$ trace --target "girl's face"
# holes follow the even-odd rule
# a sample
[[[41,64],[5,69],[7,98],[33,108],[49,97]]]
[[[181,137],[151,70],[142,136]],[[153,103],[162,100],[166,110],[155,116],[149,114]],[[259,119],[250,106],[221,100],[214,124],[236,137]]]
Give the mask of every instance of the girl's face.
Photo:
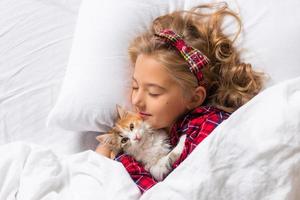
[[[183,95],[182,89],[176,81],[172,78],[167,70],[157,61],[153,58],[149,56],[145,55],[139,55],[137,59],[133,75],[132,90],[132,94],[131,98],[132,104],[136,110],[144,120],[149,123],[152,127],[156,129],[165,128],[169,128],[176,119],[182,114],[187,111],[187,102]]]

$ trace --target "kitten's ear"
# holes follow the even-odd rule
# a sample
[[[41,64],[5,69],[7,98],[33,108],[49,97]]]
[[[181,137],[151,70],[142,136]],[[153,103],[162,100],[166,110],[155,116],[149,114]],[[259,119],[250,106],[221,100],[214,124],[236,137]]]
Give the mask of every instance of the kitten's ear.
[[[97,140],[102,144],[110,144],[112,139],[112,134],[110,133],[105,133],[107,134],[102,134],[96,137]]]
[[[120,119],[124,118],[127,114],[128,112],[119,105],[117,103],[116,108],[118,116],[119,120]]]

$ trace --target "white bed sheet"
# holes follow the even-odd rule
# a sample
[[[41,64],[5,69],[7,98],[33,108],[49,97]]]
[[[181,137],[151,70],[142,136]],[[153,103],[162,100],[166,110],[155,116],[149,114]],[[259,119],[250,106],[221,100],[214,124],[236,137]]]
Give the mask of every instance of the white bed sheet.
[[[71,46],[72,39],[81,0],[49,0],[45,1],[39,0],[2,0],[0,3],[0,145],[14,141],[25,141],[49,147],[60,153],[73,153],[88,149],[93,148],[95,144],[94,139],[95,134],[77,133],[51,128],[46,128],[45,123],[46,118],[56,99],[60,85],[63,79]]]
[[[49,111],[54,104],[65,70],[67,63],[80,0],[65,1],[61,0],[1,0],[0,5],[0,154],[0,199],[42,199],[92,199],[119,199],[112,195],[120,195],[124,198],[131,199],[137,199],[139,194],[137,189],[121,164],[102,157],[91,151],[74,154],[89,149],[93,149],[96,144],[95,133],[78,133],[50,128],[46,128],[45,121]],[[170,174],[164,182],[156,185],[144,195],[141,199],[165,199],[171,197],[175,199],[224,199],[281,199],[298,200],[300,195],[299,191],[300,181],[299,177],[300,167],[299,131],[300,125],[296,119],[300,119],[299,108],[299,79],[274,90],[275,94],[280,94],[281,99],[271,95],[266,99],[272,103],[264,104],[259,99],[250,104],[246,105],[243,110],[238,111],[225,123],[218,127],[212,137],[208,137],[174,173]],[[249,119],[256,120],[255,115],[263,122],[263,115],[250,109],[258,102],[260,112],[267,108],[266,114],[270,113],[273,118],[269,118],[266,134],[260,127],[260,122],[254,126]],[[275,114],[272,105],[281,105],[283,115]],[[249,120],[243,120],[245,126],[236,127],[237,121],[244,118]],[[27,144],[27,142],[43,145],[45,149]],[[221,130],[229,127],[233,128],[231,134]],[[288,124],[280,123],[284,117],[290,119]],[[26,142],[1,145],[20,140]],[[73,154],[64,157],[60,154]],[[245,140],[240,133],[246,134]],[[248,116],[242,113],[248,110]],[[235,138],[237,143],[231,144]],[[260,140],[262,136],[269,137]]]
[[[72,199],[85,200],[163,200],[167,199],[178,200],[268,200],[300,200],[300,139],[299,135],[300,129],[300,77],[282,83],[268,89],[258,95],[215,129],[191,154],[184,162],[168,175],[164,181],[160,182],[144,193],[141,199],[139,190],[126,171],[122,164],[100,155],[93,151],[86,151],[71,155],[59,156],[48,149],[43,147],[21,143],[14,143],[0,146],[0,200],[67,200]]]
[[[43,145],[51,148],[59,153],[74,153],[89,149],[93,149],[97,143],[94,139],[97,133],[76,133],[53,128],[46,128],[45,123],[46,118],[57,97],[60,86],[64,76],[71,47],[72,39],[76,23],[79,7],[82,0],[2,0],[0,3],[0,145],[15,141],[25,141]],[[291,53],[289,57],[281,60],[289,59],[295,71],[284,74],[278,73],[280,70],[271,65],[268,68],[273,81],[282,81],[294,77],[299,76],[299,68],[295,67],[299,61],[299,56],[295,53]],[[276,48],[272,46],[272,40],[268,41],[247,41],[246,46],[252,49],[259,43],[263,43],[271,48],[262,49],[270,52],[269,49],[274,49],[278,52]],[[288,18],[285,24],[298,22],[296,21],[298,15],[294,18]],[[256,52],[246,57],[252,63],[254,55],[259,55],[260,51]],[[259,18],[255,18],[246,28],[259,22]],[[297,47],[291,47],[282,45],[287,48],[283,51],[291,51]],[[266,6],[270,7],[271,1],[267,1]],[[286,16],[288,8],[283,6]],[[298,28],[290,34],[297,34]],[[272,18],[268,18],[271,26]],[[262,18],[264,15],[260,13],[259,17]],[[249,10],[254,8],[249,6]],[[273,8],[271,12],[275,12]]]

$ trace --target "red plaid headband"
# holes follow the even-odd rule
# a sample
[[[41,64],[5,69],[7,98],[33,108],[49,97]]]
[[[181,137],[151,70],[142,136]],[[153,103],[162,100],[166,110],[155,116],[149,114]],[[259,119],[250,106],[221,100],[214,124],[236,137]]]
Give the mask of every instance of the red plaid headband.
[[[180,52],[183,57],[188,63],[190,66],[189,68],[191,72],[195,75],[198,81],[199,86],[203,78],[203,75],[201,70],[205,65],[209,63],[209,59],[199,50],[187,45],[181,36],[177,34],[173,31],[169,29],[165,29],[155,34],[155,35],[165,39],[165,41],[173,46]]]

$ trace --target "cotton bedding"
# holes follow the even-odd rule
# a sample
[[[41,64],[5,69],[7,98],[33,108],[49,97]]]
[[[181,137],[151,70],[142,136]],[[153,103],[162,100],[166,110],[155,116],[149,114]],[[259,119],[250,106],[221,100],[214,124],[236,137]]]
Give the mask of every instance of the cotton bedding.
[[[213,131],[192,153],[187,159],[164,180],[153,187],[141,196],[137,187],[120,163],[106,158],[90,150],[72,155],[59,156],[44,147],[22,143],[13,143],[0,146],[0,199],[19,199],[26,200],[55,199],[126,199],[130,200],[139,199],[186,199],[190,200],[197,199],[251,200],[264,199],[300,199],[300,135],[300,76],[299,78],[283,82],[265,90],[233,114]]]
[[[69,154],[74,153],[93,148],[96,144],[94,139],[96,135],[95,133],[85,133],[68,131],[50,127],[46,128],[46,118],[57,97],[60,85],[64,76],[72,42],[73,34],[75,28],[80,0],[49,0],[45,1],[31,0],[2,0],[0,3],[0,144],[16,141],[24,141],[39,144],[49,147],[58,153]]]
[[[33,0],[1,0],[0,5],[0,200],[89,199],[87,200],[100,199],[143,199],[189,199],[215,199],[238,200],[245,199],[296,200],[300,199],[300,76],[297,66],[299,59],[296,42],[287,46],[283,43],[284,48],[282,54],[275,46],[260,48],[257,54],[268,52],[266,59],[272,58],[271,52],[276,51],[279,56],[287,51],[293,64],[292,71],[281,75],[275,65],[268,65],[268,70],[279,76],[271,77],[279,82],[272,82],[273,87],[268,88],[233,114],[196,148],[194,152],[174,171],[162,182],[156,185],[141,196],[137,187],[120,163],[108,159],[92,151],[97,144],[95,136],[100,133],[90,132],[75,132],[45,126],[47,116],[57,98],[62,81],[64,77],[81,0],[49,0],[45,1]],[[276,12],[272,8],[272,12],[261,12],[248,22],[248,28],[253,28],[265,15]],[[295,11],[299,3],[295,0],[287,0],[279,3],[282,13],[288,14],[288,4],[293,2]],[[288,39],[292,40],[300,32],[283,29]],[[267,0],[263,11],[268,11],[268,8],[274,6],[274,1]],[[266,41],[248,41],[253,47]],[[295,22],[290,20],[283,23],[287,27]],[[283,58],[278,65],[285,66],[285,58]],[[244,4],[251,5],[250,1],[243,1]],[[273,18],[268,16],[271,24]],[[300,19],[298,14],[294,19]],[[257,9],[251,6],[252,11]],[[299,76],[295,79],[288,79]]]

